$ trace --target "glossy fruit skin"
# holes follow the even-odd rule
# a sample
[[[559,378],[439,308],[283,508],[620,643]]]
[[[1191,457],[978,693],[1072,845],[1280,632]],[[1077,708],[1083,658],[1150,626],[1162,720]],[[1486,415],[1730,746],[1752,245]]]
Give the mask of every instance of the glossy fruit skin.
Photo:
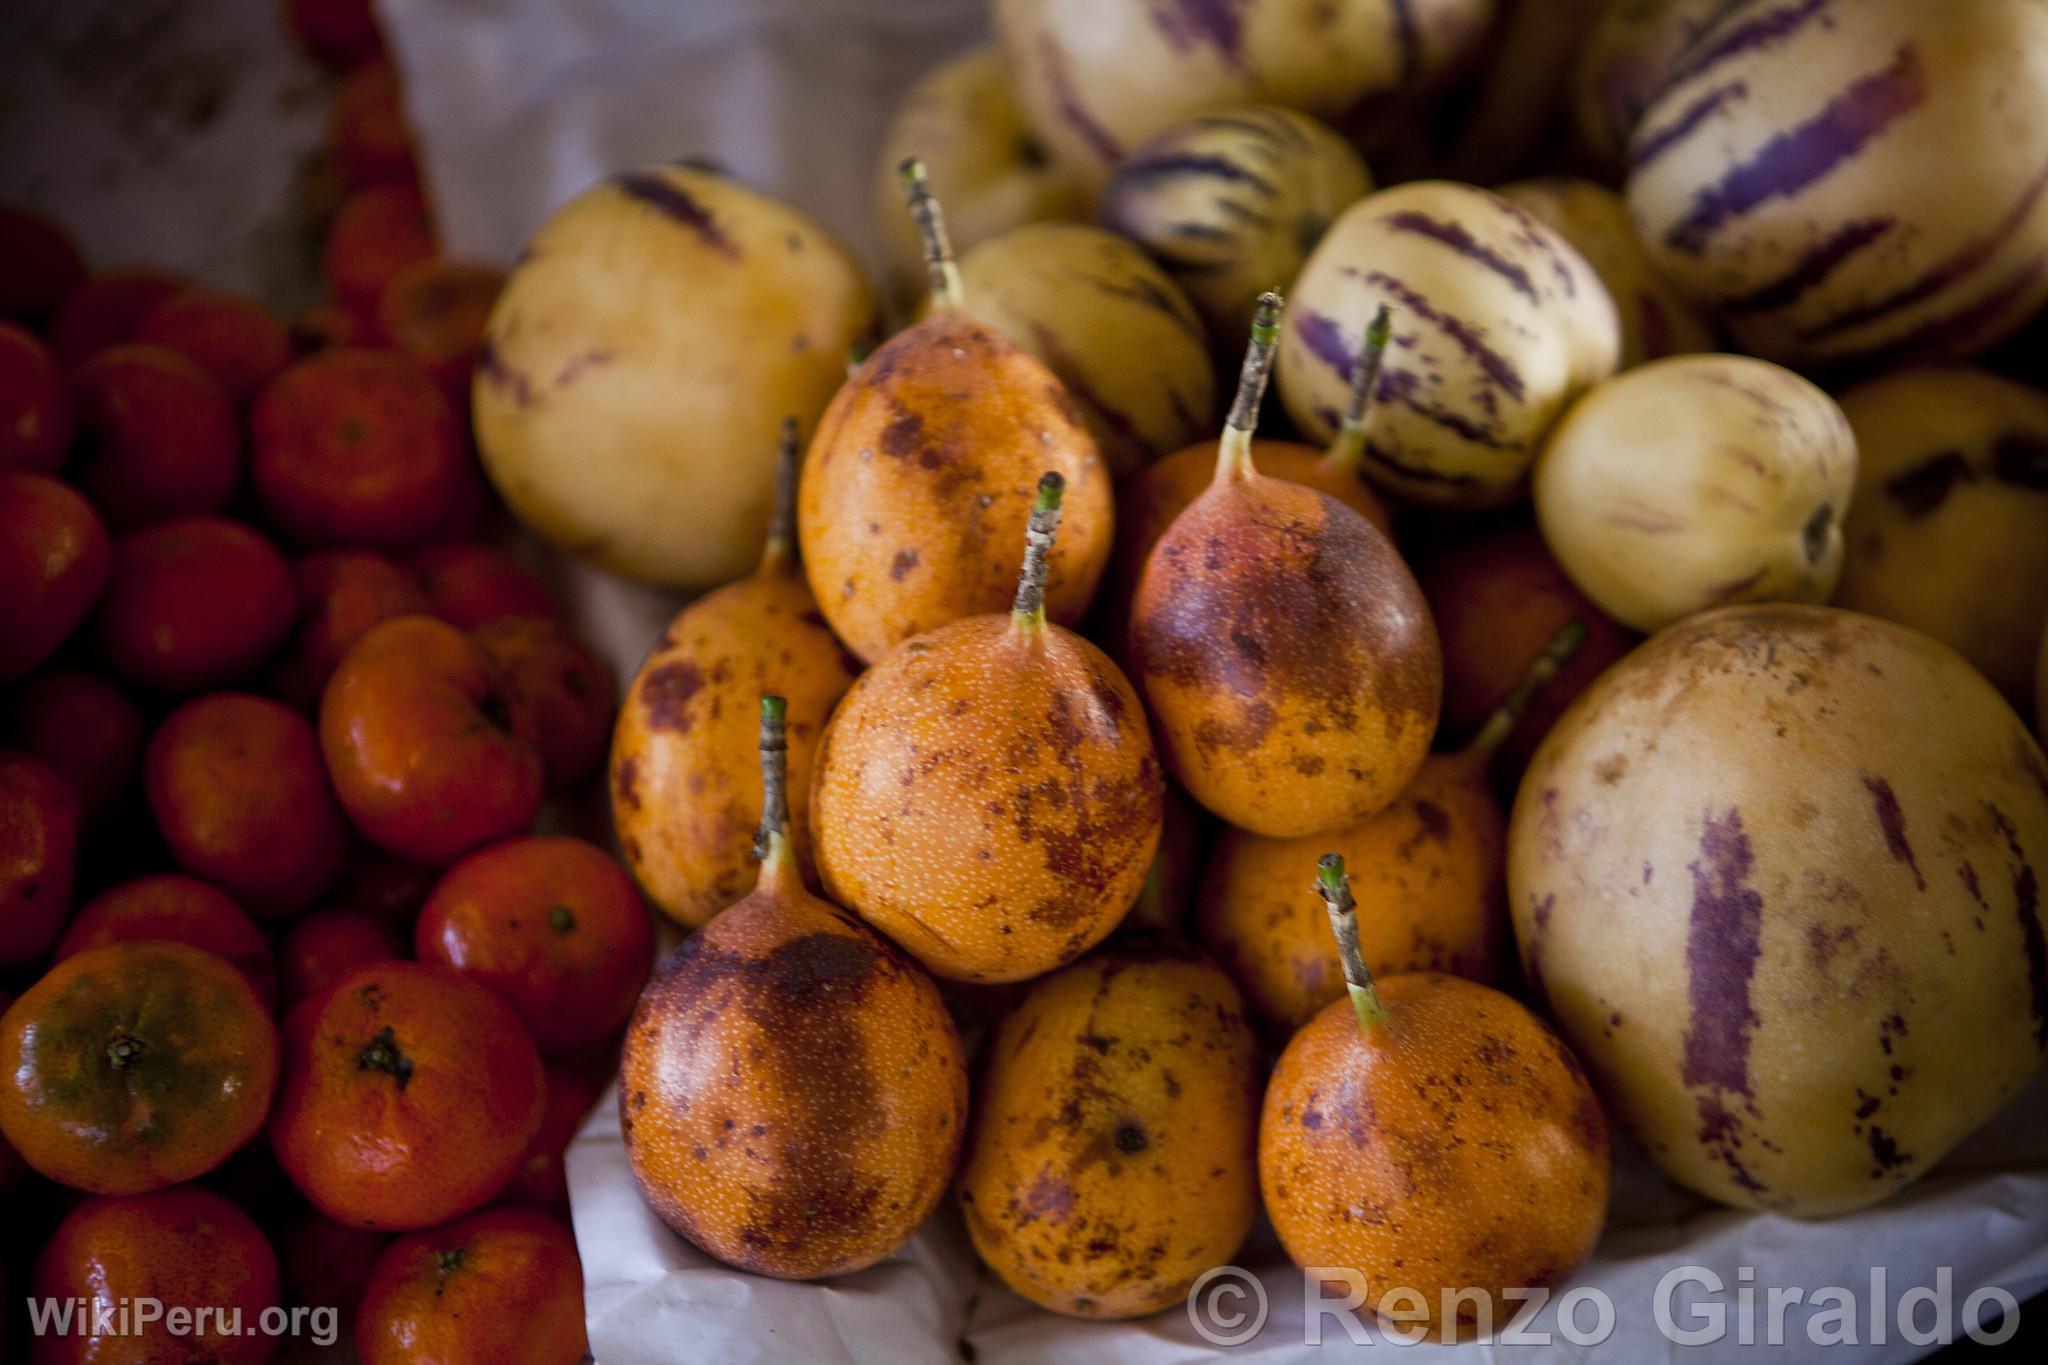
[[[1484,763],[1457,754],[1431,754],[1393,803],[1355,826],[1296,839],[1270,839],[1227,828],[1215,846],[1197,902],[1195,938],[1238,983],[1265,1037],[1282,1042],[1347,991],[1325,903],[1301,870],[1329,851],[1344,857],[1356,901],[1361,951],[1374,978],[1422,970],[1450,973],[1488,985],[1497,977],[1506,949],[1505,863],[1506,817],[1487,786]]]
[[[1442,1290],[1470,1287],[1487,1292],[1496,1331],[1520,1308],[1504,1290],[1556,1285],[1593,1249],[1605,1220],[1612,1177],[1611,1131],[1600,1104],[1572,1052],[1534,1015],[1510,997],[1459,977],[1425,972],[1393,976],[1377,984],[1389,1018],[1370,1038],[1362,1033],[1348,998],[1329,1004],[1287,1044],[1267,1088],[1260,1122],[1258,1162],[1266,1208],[1289,1256],[1301,1267],[1342,1267],[1363,1276],[1363,1285],[1326,1282],[1329,1293],[1364,1290],[1370,1308],[1404,1285],[1420,1292],[1429,1336],[1447,1336]],[[1471,1305],[1452,1302],[1460,1339],[1472,1340]],[[1453,1124],[1460,1141],[1445,1143],[1442,1133]]]
[[[565,1063],[551,1060],[546,1063],[546,1108],[543,1123],[521,1166],[500,1201],[539,1208],[565,1220],[571,1213],[566,1174],[566,1149],[602,1095],[602,1087],[585,1073]]]
[[[70,783],[50,766],[24,753],[0,751],[0,968],[25,967],[38,961],[56,938],[70,910],[81,819],[79,798]]]
[[[259,1365],[272,1355],[278,1340],[259,1329],[265,1313],[279,1303],[279,1269],[272,1247],[251,1217],[214,1191],[198,1185],[181,1185],[138,1196],[88,1199],[71,1211],[38,1256],[32,1280],[33,1294],[49,1300],[86,1299],[89,1305],[81,1315],[89,1325],[98,1311],[129,1332],[95,1336],[89,1329],[34,1339],[36,1365],[205,1360],[220,1365]],[[164,1320],[141,1326],[139,1300],[158,1300],[167,1316],[177,1309],[191,1317],[185,1333],[174,1333]]]
[[[235,407],[219,384],[183,354],[163,346],[125,342],[101,350],[71,371],[79,448],[74,463],[74,477],[117,533],[169,517],[222,511],[233,496],[242,473],[242,448]]]
[[[941,312],[896,335],[877,350],[833,397],[807,453],[798,494],[799,534],[806,572],[821,611],[853,652],[872,664],[905,639],[962,617],[1005,610],[1015,592],[1019,550],[1039,477],[1051,470],[1067,480],[1059,534],[1050,552],[1045,612],[1054,622],[1072,626],[1085,614],[1109,554],[1114,508],[1107,466],[1089,435],[1080,409],[1046,367],[996,331],[962,316]]]
[[[289,335],[283,322],[254,300],[221,291],[195,288],[179,291],[155,303],[137,319],[131,339],[140,344],[161,346],[183,355],[212,379],[238,408],[248,403],[266,384],[290,364],[294,355]]]
[[[420,962],[438,963],[484,985],[512,1005],[542,1053],[570,1052],[604,1039],[627,1020],[651,967],[654,945],[651,921],[630,879],[604,851],[580,839],[555,835],[512,839],[468,855],[448,870],[422,908],[415,932],[415,955]]]
[[[1214,440],[1190,445],[1147,466],[1121,487],[1117,495],[1115,545],[1096,605],[1097,636],[1114,656],[1127,645],[1131,605],[1148,557],[1173,520],[1206,491],[1214,480],[1218,456]],[[1395,534],[1388,502],[1354,469],[1335,468],[1325,463],[1325,451],[1296,442],[1254,439],[1251,458],[1261,474],[1314,488],[1349,507],[1390,538]]]
[[[1598,1082],[1614,1113],[1672,1179],[1725,1203],[1809,1218],[1866,1206],[1897,1192],[1998,1111],[2048,1059],[2048,948],[2043,944],[2038,870],[2048,848],[2048,761],[1997,690],[1946,646],[1892,622],[1828,607],[1753,605],[1703,613],[1657,634],[1589,689],[1551,732],[1526,773],[1509,827],[1509,902],[1527,979]]]
[[[2048,206],[2032,187],[2048,154],[2048,16],[2032,5],[1984,4],[1930,8],[1910,0],[1865,0],[1839,12],[1831,5],[1785,10],[1759,0],[1717,6],[1672,62],[1633,132],[1625,191],[1639,237],[1660,271],[1698,304],[1721,315],[1742,351],[1809,372],[1844,364],[1953,358],[1976,354],[2017,331],[2048,298]],[[1731,88],[1744,92],[1699,114],[1704,102]]]
[[[1124,479],[1154,459],[1210,432],[1217,408],[1217,378],[1201,319],[1178,285],[1134,243],[1104,228],[1078,223],[1032,223],[1002,233],[960,256],[961,312],[1000,331],[1046,364],[1080,409],[1113,479]]]
[[[503,616],[533,616],[560,619],[561,606],[541,577],[510,553],[495,546],[471,542],[451,541],[428,546],[412,553],[406,561],[427,596],[431,613],[464,630],[473,630]]]
[[[504,694],[518,720],[514,725],[531,740],[539,754],[547,784],[557,790],[573,789],[595,770],[604,757],[613,727],[615,683],[608,664],[565,624],[552,618],[501,617],[471,631],[471,640],[484,653],[503,682]]]
[[[410,1365],[427,1360],[446,1365],[575,1365],[588,1357],[581,1265],[572,1235],[559,1221],[534,1209],[490,1208],[443,1227],[399,1237],[379,1258],[365,1286],[355,1334],[356,1353],[363,1365]]]
[[[273,544],[244,524],[215,516],[188,516],[161,520],[123,537],[114,545],[111,574],[91,627],[101,656],[122,678],[155,691],[184,694],[231,686],[249,678],[289,632],[296,602],[288,563]]]
[[[505,274],[494,267],[436,257],[409,265],[392,277],[380,296],[377,312],[377,331],[391,344],[408,356],[442,388],[459,412],[467,412],[474,367],[493,306],[505,283]]]
[[[1586,638],[1552,680],[1536,694],[1497,754],[1496,767],[1517,778],[1545,734],[1579,694],[1634,646],[1638,637],[1611,620],[1570,583],[1533,527],[1517,527],[1497,533],[1445,543],[1416,568],[1435,623],[1444,659],[1444,692],[1440,731],[1456,743],[1470,738],[1516,685],[1522,670],[1569,620],[1586,628]]]
[[[281,1005],[286,1009],[318,992],[358,967],[403,959],[407,947],[398,929],[370,914],[353,910],[323,909],[295,918],[282,932],[276,948]]]
[[[407,546],[428,540],[453,502],[465,456],[460,425],[447,401],[423,372],[401,355],[341,346],[323,351],[293,365],[261,394],[250,413],[252,483],[268,517],[293,540],[311,546]]]
[[[65,928],[52,953],[53,964],[87,951],[137,939],[165,940],[187,944],[225,960],[240,971],[267,1011],[276,1010],[277,979],[269,945],[255,922],[227,894],[195,878],[175,873],[142,877],[108,889],[83,905]]]
[[[967,1116],[968,1080],[959,1037],[934,985],[912,962],[847,913],[804,892],[791,867],[684,941],[657,969],[629,1024],[619,1081],[620,1122],[640,1193],[663,1221],[711,1256],[753,1273],[797,1280],[849,1273],[894,1253],[934,1208],[951,1179]]]
[[[600,182],[557,209],[540,228],[497,302],[478,361],[473,403],[477,441],[487,472],[516,514],[556,545],[640,581],[701,591],[745,575],[758,559],[773,501],[779,426],[789,416],[807,433],[844,377],[847,346],[873,334],[875,301],[852,254],[819,224],[789,205],[710,171],[672,164],[634,169]]]
[[[11,323],[0,321],[0,468],[13,468],[48,474],[56,472],[68,455],[72,424],[70,390],[48,346],[35,335]]]
[[[864,667],[834,637],[799,569],[787,564],[714,591],[686,607],[667,628],[633,680],[621,706],[611,752],[610,783],[613,820],[627,865],[646,894],[669,918],[694,929],[746,894],[758,875],[753,841],[763,792],[755,745],[758,728],[756,698],[768,692],[787,700],[785,727],[793,854],[806,883],[815,883],[808,796],[817,744],[830,712]]]
[[[76,366],[104,349],[128,341],[137,319],[159,300],[187,286],[188,282],[177,274],[151,267],[129,267],[97,272],[69,293],[50,320],[49,334],[51,347],[66,367]]]
[[[1953,366],[1899,370],[1849,389],[1840,398],[1857,447],[1857,481],[1844,528],[1845,556],[1835,604],[1900,622],[1950,644],[2022,710],[2033,695],[2035,653],[2041,631],[2048,626],[2048,393],[1978,369]]]
[[[15,1083],[0,1093],[0,1131],[30,1165],[53,1180],[95,1194],[138,1194],[195,1178],[215,1168],[261,1129],[279,1073],[277,1028],[242,972],[225,960],[183,943],[140,940],[89,950],[55,965],[23,993],[0,1023],[0,1064]]]
[[[1441,693],[1441,656],[1428,609],[1412,576],[1387,539],[1356,513],[1316,490],[1254,473],[1220,481],[1180,515],[1153,549],[1137,591],[1128,648],[1135,678],[1146,696],[1166,768],[1206,808],[1237,826],[1273,837],[1295,837],[1353,824],[1383,807],[1407,784],[1426,754],[1436,727]]]
[[[495,1196],[515,1174],[543,1119],[545,1082],[539,1057],[512,1008],[484,987],[440,966],[391,961],[358,968],[295,1007],[284,1022],[284,1069],[269,1130],[277,1158],[294,1183],[326,1215],[353,1226],[405,1229],[429,1226],[463,1214]]]
[[[322,748],[340,803],[359,830],[386,850],[414,863],[436,867],[485,842],[526,831],[537,812],[542,789],[542,763],[533,743],[503,727],[515,721],[508,708],[506,685],[481,650],[456,628],[431,618],[415,616],[385,621],[361,638],[337,668],[323,696],[319,729]]]
[[[811,821],[824,888],[942,978],[984,982],[1022,981],[1072,961],[1115,928],[1145,881],[1162,827],[1163,779],[1135,692],[1107,655],[1074,633],[1049,623],[1026,629],[1007,615],[969,617],[912,639],[864,673],[833,714],[816,755]]]
[[[280,702],[244,694],[222,693],[198,697],[167,717],[151,740],[144,761],[144,787],[160,831],[180,867],[225,889],[255,916],[274,919],[305,909],[334,880],[347,849],[347,831],[327,781],[314,731],[303,717]]]
[[[1551,432],[1537,461],[1531,491],[1544,540],[1572,581],[1609,615],[1635,629],[1649,632],[1710,607],[1750,601],[1825,602],[1837,584],[1843,560],[1842,526],[1858,468],[1855,439],[1841,408],[1823,390],[1790,370],[1747,356],[1698,353],[1657,360],[1599,384],[1578,401]]]
[[[402,88],[395,68],[387,60],[364,63],[348,75],[334,96],[326,131],[327,155],[350,190],[378,183],[412,180],[416,174],[415,153],[403,106]]]
[[[68,485],[48,476],[0,468],[0,619],[7,627],[0,634],[0,683],[22,676],[45,661],[74,630],[101,593],[110,573],[110,548],[106,530],[93,508]]]
[[[391,280],[407,266],[434,257],[437,246],[427,204],[418,186],[410,181],[371,185],[348,196],[335,216],[322,250],[321,267],[330,293],[343,308],[373,322],[380,297]]]
[[[269,673],[269,689],[299,710],[316,711],[325,684],[350,647],[373,626],[394,617],[427,613],[428,599],[413,577],[393,559],[374,550],[330,550],[304,555],[291,563],[298,607],[290,645]]]
[[[44,668],[12,687],[0,709],[0,746],[20,749],[47,764],[69,782],[79,797],[82,817],[88,824],[118,812],[135,786],[146,735],[145,721],[138,707],[121,689],[94,673],[72,668]]]
[[[1107,950],[1035,983],[995,1033],[977,1101],[975,1126],[959,1181],[960,1202],[977,1252],[1013,1290],[1045,1308],[1080,1317],[1119,1318],[1143,1315],[1185,1300],[1195,1276],[1232,1260],[1258,1212],[1255,1157],[1259,1083],[1257,1050],[1236,989],[1214,965],[1190,950],[1161,944]]]

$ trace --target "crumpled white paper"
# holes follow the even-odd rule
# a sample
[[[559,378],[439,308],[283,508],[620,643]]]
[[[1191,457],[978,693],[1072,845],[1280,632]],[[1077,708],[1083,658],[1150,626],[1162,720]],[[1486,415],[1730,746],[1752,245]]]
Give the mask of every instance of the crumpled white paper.
[[[878,265],[869,198],[873,155],[895,98],[916,75],[985,32],[985,0],[380,0],[405,81],[438,219],[451,251],[507,262],[550,208],[607,173],[686,155],[712,157],[748,183],[793,200]],[[2048,1078],[1934,1172],[1882,1207],[1816,1224],[1713,1208],[1671,1187],[1630,1148],[1621,1153],[1610,1230],[1568,1287],[1602,1291],[1614,1307],[1613,1333],[1592,1349],[1573,1344],[1559,1327],[1556,1301],[1525,1326],[1551,1345],[1418,1346],[1426,1356],[1464,1361],[1714,1361],[1758,1354],[1787,1361],[1908,1362],[1935,1349],[1899,1329],[1898,1302],[1916,1286],[1937,1290],[1945,1266],[1956,1333],[1972,1291],[1996,1285],[2021,1302],[2048,1287]],[[603,1365],[643,1362],[950,1362],[1013,1365],[1107,1359],[1146,1365],[1237,1359],[1280,1365],[1355,1352],[1342,1315],[1310,1317],[1301,1279],[1262,1226],[1239,1259],[1255,1272],[1270,1315],[1249,1343],[1227,1349],[1206,1342],[1178,1307],[1135,1323],[1069,1321],[1025,1304],[980,1268],[950,1207],[886,1264],[824,1285],[777,1282],[726,1269],[668,1231],[637,1197],[621,1142],[614,1096],[607,1096],[572,1146],[568,1164],[594,1354]],[[571,594],[588,630],[628,677],[676,600],[578,571]],[[1856,1303],[1854,1341],[1818,1353],[1808,1334],[1811,1309],[1788,1309],[1780,1348],[1768,1348],[1767,1289],[1846,1288]],[[1701,1305],[1721,1305],[1726,1337],[1684,1351],[1657,1330],[1658,1281],[1678,1266],[1703,1266],[1726,1287],[1710,1295],[1695,1283],[1666,1297],[1679,1329],[1709,1326]],[[1742,1345],[1741,1268],[1753,1269],[1755,1347]],[[1583,1332],[1598,1330],[1596,1305],[1576,1310]],[[1226,1295],[1221,1326],[1249,1303]],[[1872,1266],[1882,1266],[1887,1287],[1873,1296]],[[1374,1324],[1375,1350],[1396,1349]]]

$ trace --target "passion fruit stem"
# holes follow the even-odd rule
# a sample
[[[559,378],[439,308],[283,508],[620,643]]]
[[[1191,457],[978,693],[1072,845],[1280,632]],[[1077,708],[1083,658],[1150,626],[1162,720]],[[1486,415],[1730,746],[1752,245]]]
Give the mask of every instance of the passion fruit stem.
[[[798,478],[799,448],[798,422],[794,416],[785,416],[781,426],[775,477],[774,498],[760,571],[765,576],[793,563],[796,551],[795,522],[796,487]]]
[[[1520,721],[1536,694],[1553,680],[1585,640],[1587,633],[1585,626],[1575,618],[1564,623],[1532,660],[1521,679],[1466,746],[1464,752],[1471,760],[1483,764],[1491,759]]]
[[[1338,432],[1333,439],[1325,459],[1332,467],[1355,470],[1361,466],[1366,443],[1366,417],[1378,383],[1391,330],[1389,306],[1381,303],[1367,328],[1363,343],[1353,363],[1348,403]]]
[[[1386,1022],[1386,1012],[1378,996],[1360,948],[1355,905],[1341,855],[1331,852],[1319,858],[1317,890],[1324,900],[1329,914],[1353,1010],[1361,1031],[1369,1035]]]
[[[1270,290],[1258,298],[1236,393],[1220,440],[1217,479],[1245,477],[1253,472],[1250,451],[1269,375],[1283,307],[1282,297]]]
[[[759,745],[763,786],[761,821],[755,844],[755,851],[763,866],[763,877],[787,864],[790,853],[789,813],[787,799],[786,699],[777,695],[763,695],[760,700]]]
[[[845,355],[845,369],[849,378],[863,365],[873,349],[870,340],[866,337],[857,337],[847,345]]]
[[[1048,557],[1060,519],[1065,480],[1057,471],[1047,471],[1037,483],[1037,497],[1027,523],[1024,558],[1013,606],[1013,619],[1020,628],[1033,631],[1045,624],[1044,596],[1048,573]]]
[[[909,209],[920,233],[930,288],[930,299],[933,310],[958,308],[962,292],[960,277],[946,229],[940,205],[930,186],[926,169],[920,158],[913,156],[900,163],[899,171],[905,183]]]

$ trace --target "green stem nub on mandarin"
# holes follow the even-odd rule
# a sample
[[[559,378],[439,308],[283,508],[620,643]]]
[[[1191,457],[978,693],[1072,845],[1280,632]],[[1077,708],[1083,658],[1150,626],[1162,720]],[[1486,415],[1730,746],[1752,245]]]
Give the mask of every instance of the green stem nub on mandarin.
[[[1013,619],[1024,629],[1036,629],[1045,623],[1044,598],[1048,574],[1048,558],[1060,519],[1065,480],[1057,471],[1047,471],[1038,482],[1036,499],[1027,523],[1024,560],[1013,605]]]
[[[1520,681],[1484,723],[1466,747],[1465,752],[1476,760],[1490,759],[1516,727],[1536,694],[1553,680],[1585,640],[1587,632],[1583,624],[1575,619],[1566,621],[1532,660]]]
[[[1366,443],[1366,418],[1378,384],[1391,331],[1389,307],[1381,303],[1367,328],[1362,346],[1353,361],[1348,403],[1339,429],[1325,459],[1337,467],[1357,469],[1362,461]]]
[[[761,568],[766,573],[792,561],[796,548],[795,511],[800,452],[798,422],[794,416],[785,416],[781,425],[775,477],[774,498]]]
[[[1353,1011],[1362,1032],[1368,1035],[1386,1022],[1386,1012],[1378,997],[1360,946],[1355,905],[1342,857],[1334,852],[1323,855],[1318,863],[1317,890],[1325,901],[1335,937]]]
[[[786,699],[776,695],[763,695],[760,700],[759,746],[763,786],[761,821],[755,844],[756,855],[762,862],[764,875],[787,860],[790,850],[789,813],[787,797]]]
[[[930,186],[927,171],[920,158],[913,156],[900,163],[899,172],[905,184],[909,209],[919,231],[930,288],[931,304],[934,309],[954,309],[961,300],[961,283],[940,205]]]
[[[1241,369],[1237,390],[1221,437],[1217,478],[1241,477],[1252,472],[1250,450],[1270,372],[1283,304],[1278,292],[1268,291],[1259,297],[1250,331],[1250,338]]]

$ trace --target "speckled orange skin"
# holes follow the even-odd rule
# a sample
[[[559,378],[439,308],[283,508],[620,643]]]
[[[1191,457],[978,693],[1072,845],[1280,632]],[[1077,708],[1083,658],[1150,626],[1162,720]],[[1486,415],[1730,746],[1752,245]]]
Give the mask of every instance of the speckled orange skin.
[[[1259,1130],[1259,1170],[1266,1209],[1288,1255],[1303,1267],[1343,1267],[1362,1275],[1366,1306],[1377,1309],[1390,1291],[1410,1286],[1422,1295],[1430,1337],[1445,1336],[1443,1290],[1472,1287],[1489,1295],[1496,1331],[1521,1307],[1500,1291],[1556,1285],[1592,1250],[1604,1223],[1613,1170],[1608,1121],[1575,1058],[1531,1012],[1505,995],[1459,977],[1416,972],[1384,980],[1377,989],[1389,1018],[1370,1038],[1361,1032],[1348,999],[1331,1003],[1297,1034],[1283,1053],[1268,1085]],[[1452,1301],[1460,1340],[1472,1340],[1477,1307]],[[1331,1293],[1358,1287],[1330,1281]]]
[[[180,1307],[196,1315],[188,1335],[174,1335],[162,1319],[124,1335],[96,1335],[89,1327],[32,1339],[36,1365],[109,1365],[113,1362],[209,1361],[219,1365],[259,1365],[270,1358],[279,1342],[257,1330],[264,1311],[279,1303],[279,1267],[270,1243],[248,1215],[217,1193],[197,1185],[182,1185],[137,1197],[88,1199],[64,1219],[36,1260],[31,1284],[34,1295],[52,1300],[89,1299],[92,1305],[81,1315],[88,1325],[101,1309],[134,1326],[138,1300],[157,1299],[166,1311]],[[242,1336],[223,1332],[222,1318],[239,1312]],[[213,1309],[204,1320],[195,1318],[201,1309]]]
[[[1217,461],[1217,443],[1209,441],[1187,447],[1145,467],[1125,484],[1118,495],[1115,544],[1098,602],[1099,636],[1120,651],[1127,641],[1131,604],[1147,558],[1174,519],[1205,492],[1214,479]],[[1332,468],[1325,463],[1326,452],[1297,442],[1253,440],[1252,459],[1261,474],[1315,488],[1350,507],[1391,538],[1393,532],[1391,510],[1355,469]]]
[[[1282,1042],[1347,991],[1325,903],[1304,868],[1313,870],[1320,854],[1337,852],[1350,870],[1363,958],[1375,978],[1407,972],[1440,970],[1487,984],[1498,974],[1506,938],[1505,817],[1487,786],[1485,762],[1463,754],[1431,754],[1395,802],[1357,825],[1318,835],[1280,841],[1226,828],[1213,853],[1197,901],[1196,937],[1243,989],[1252,1014],[1271,1040]]]
[[[589,1354],[583,1312],[583,1275],[573,1236],[559,1221],[535,1209],[490,1208],[449,1225],[401,1237],[384,1250],[371,1271],[363,1293],[353,1342],[362,1365],[416,1365],[426,1361],[455,1365],[575,1365]]]
[[[913,639],[860,677],[819,742],[811,807],[819,870],[828,894],[853,909],[943,978],[981,982],[1022,981],[1068,963],[1113,931],[1145,882],[1162,827],[1163,781],[1136,694],[1112,660],[1081,637],[1050,622],[1030,629],[1008,615],[971,617]]]
[[[808,451],[799,487],[799,535],[810,584],[830,625],[855,653],[872,663],[901,641],[959,618],[1006,608],[1015,590],[1019,551],[1040,475],[1057,471],[1066,481],[1059,535],[1050,552],[1045,606],[1050,619],[1071,626],[1086,613],[1111,549],[1114,502],[1108,471],[1072,398],[1042,363],[988,327],[941,311],[880,346],[828,406]]]
[[[669,918],[695,929],[746,894],[758,876],[753,841],[763,794],[757,746],[759,696],[769,692],[787,698],[786,733],[793,852],[805,881],[814,882],[807,801],[814,751],[830,712],[863,667],[832,635],[799,569],[784,564],[700,597],[675,618],[633,680],[619,711],[611,749],[611,801],[614,824],[624,858],[647,895]]]
[[[807,893],[787,862],[770,862],[758,888],[690,938],[659,967],[628,1027],[619,1082],[621,1126],[641,1195],[667,1224],[711,1255],[744,1271],[805,1280],[850,1272],[879,1261],[900,1247],[936,1205],[952,1176],[967,1116],[968,1076],[959,1037],[933,983],[912,962],[845,912]]]
[[[1036,1304],[1074,1316],[1124,1319],[1181,1303],[1196,1275],[1231,1260],[1251,1226],[1257,1209],[1254,1152],[1259,1081],[1257,1050],[1229,978],[1195,952],[1162,943],[1109,949],[1036,984],[1001,1025],[991,1045],[959,1197],[976,1250],[1012,1289]]]
[[[1369,522],[1322,492],[1247,470],[1218,481],[1175,520],[1153,550],[1136,594],[1128,649],[1168,769],[1198,802],[1233,825],[1273,837],[1296,837],[1353,824],[1387,805],[1411,779],[1428,750],[1438,719],[1442,667],[1435,631],[1419,588],[1392,546]]]
[[[95,1194],[136,1195],[197,1177],[215,1168],[261,1129],[279,1073],[279,1043],[276,1026],[241,972],[222,958],[182,943],[141,940],[88,950],[52,967],[11,1006],[0,1026],[0,1132],[30,1165],[53,1180]],[[135,1055],[125,1066],[115,1066],[109,1050],[128,1039]]]
[[[1418,566],[1418,575],[1437,627],[1444,661],[1443,731],[1458,740],[1471,736],[1516,685],[1525,666],[1568,620],[1577,620],[1588,631],[1582,644],[1538,693],[1499,751],[1498,768],[1510,778],[1520,775],[1539,743],[1573,700],[1640,638],[1606,616],[1569,582],[1533,527],[1519,527],[1496,534],[1447,546]]]
[[[380,962],[353,970],[294,1008],[284,1025],[284,1071],[269,1129],[279,1165],[313,1204],[335,1220],[359,1227],[410,1229],[440,1223],[473,1209],[501,1191],[520,1167],[544,1117],[542,1061],[512,1008],[486,988],[444,967],[406,962]],[[367,1060],[368,1050],[381,1039],[411,1068],[403,1076]]]

